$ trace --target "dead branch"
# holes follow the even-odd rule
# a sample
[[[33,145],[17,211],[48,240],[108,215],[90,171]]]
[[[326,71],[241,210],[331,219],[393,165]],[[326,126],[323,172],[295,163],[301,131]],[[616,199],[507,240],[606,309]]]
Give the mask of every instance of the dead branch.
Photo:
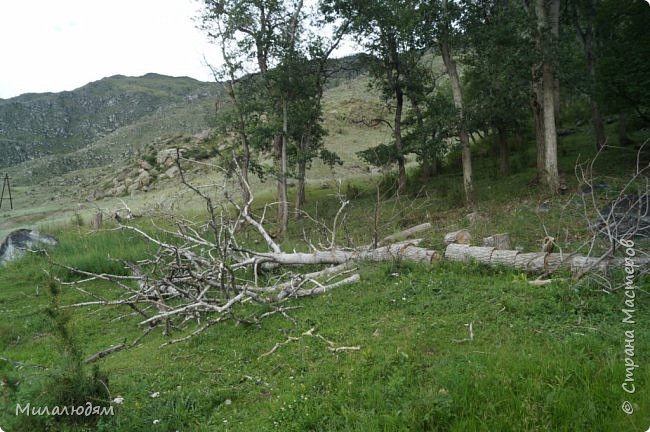
[[[100,351],[96,353],[84,360],[85,363],[92,363],[97,361],[113,353],[123,350],[127,349],[127,346],[124,344],[119,344]]]
[[[385,237],[381,240],[380,244],[384,244],[383,245],[406,238],[418,233],[431,229],[432,227],[431,223],[426,223],[420,224],[412,227],[391,235]]]
[[[278,349],[289,344],[289,343],[299,341],[304,337],[314,337],[322,340],[328,344],[328,351],[336,353],[347,351],[358,351],[362,348],[359,346],[341,346],[337,347],[335,343],[327,339],[318,333],[314,333],[315,329],[314,326],[308,330],[304,332],[298,337],[292,336],[288,336],[286,340],[282,342],[276,343],[272,349],[267,352],[260,355],[258,359],[268,356],[272,354]]]

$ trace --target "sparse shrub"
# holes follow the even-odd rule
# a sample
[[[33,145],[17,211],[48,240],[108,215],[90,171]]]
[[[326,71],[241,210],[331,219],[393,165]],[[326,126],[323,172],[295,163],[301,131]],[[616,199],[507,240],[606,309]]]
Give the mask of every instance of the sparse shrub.
[[[75,212],[73,217],[72,224],[78,228],[76,229],[78,229],[84,226],[84,222],[82,216],[77,212]]]
[[[352,183],[347,183],[345,186],[344,191],[343,191],[347,199],[355,199],[360,197],[361,195],[361,191],[359,187]]]
[[[150,154],[146,154],[143,158],[143,160],[150,164],[151,166],[155,167],[157,164],[156,155],[152,153],[148,153]]]
[[[382,193],[387,193],[392,194],[397,190],[398,180],[398,173],[393,171],[384,174],[379,183],[379,188]]]
[[[69,325],[70,315],[67,311],[62,311],[59,307],[60,289],[56,282],[50,279],[47,283],[50,299],[50,306],[45,310],[53,333],[57,340],[55,344],[59,351],[59,357],[56,361],[55,365],[44,371],[35,368],[36,372],[20,377],[11,373],[3,373],[2,380],[6,385],[5,403],[8,395],[11,402],[5,405],[17,409],[17,403],[23,409],[30,406],[34,408],[45,407],[52,411],[57,406],[59,410],[65,407],[87,407],[89,403],[94,407],[108,407],[110,403],[107,375],[94,366],[89,370],[84,364],[76,341]],[[9,430],[23,431],[46,430],[61,430],[63,423],[88,426],[94,425],[100,417],[95,414],[86,416],[84,411],[80,416],[75,413],[58,416],[46,415],[37,416],[24,414],[12,417],[13,423],[8,424]]]

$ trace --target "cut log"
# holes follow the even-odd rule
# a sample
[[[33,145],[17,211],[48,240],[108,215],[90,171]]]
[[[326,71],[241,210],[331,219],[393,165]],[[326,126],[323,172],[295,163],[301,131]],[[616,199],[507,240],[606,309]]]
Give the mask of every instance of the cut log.
[[[431,229],[432,226],[431,223],[424,223],[399,232],[388,236],[381,240],[380,244],[385,244],[393,242],[399,240],[407,238],[417,233]]]
[[[540,258],[542,264],[541,266],[543,271],[543,265],[544,259],[546,254],[542,252],[537,252],[533,253],[520,253],[516,255],[515,259],[514,268],[525,271],[534,271],[534,269],[539,267]]]
[[[512,248],[510,239],[509,234],[505,233],[495,234],[491,236],[483,238],[483,246],[489,247],[493,247],[499,250],[511,250]]]
[[[545,270],[548,272],[554,272],[561,269],[566,269],[570,268],[570,264],[573,258],[573,257],[558,253],[550,253],[546,255]]]
[[[626,264],[624,258],[594,258],[567,254],[538,252],[522,253],[516,250],[501,250],[489,247],[481,247],[452,243],[445,249],[444,258],[451,261],[466,262],[473,260],[493,266],[501,265],[532,273],[550,273],[560,270],[568,269],[575,274],[585,271],[596,271],[603,272],[611,268],[623,268]],[[638,267],[646,267],[650,265],[650,258],[633,258],[634,265]]]
[[[516,259],[516,257],[520,252],[516,250],[503,250],[495,249],[492,255],[491,260],[491,264],[496,266],[499,265],[513,267]]]
[[[464,262],[469,260],[468,251],[470,246],[464,244],[452,243],[447,246],[444,257],[449,260],[454,261]]]
[[[439,259],[439,254],[434,250],[423,248],[416,246],[417,241],[411,242],[404,242],[369,250],[363,250],[349,251],[336,249],[329,251],[318,251],[311,253],[255,253],[257,261],[261,263],[275,263],[281,265],[329,264],[341,264],[355,260],[360,260],[381,261],[403,259],[409,261],[424,263],[431,263]]]
[[[470,232],[466,229],[462,229],[460,230],[448,233],[444,237],[444,241],[446,245],[455,244],[453,243],[462,244],[470,244],[471,240],[471,236]]]
[[[467,256],[471,259],[475,260],[478,262],[490,265],[492,264],[491,259],[493,253],[495,249],[492,247],[472,247],[470,246],[467,251]]]

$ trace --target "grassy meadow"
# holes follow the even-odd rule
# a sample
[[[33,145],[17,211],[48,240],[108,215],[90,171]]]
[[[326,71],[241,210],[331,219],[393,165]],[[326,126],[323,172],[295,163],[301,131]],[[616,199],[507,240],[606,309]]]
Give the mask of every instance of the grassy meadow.
[[[620,288],[606,293],[596,280],[573,281],[568,274],[554,275],[552,284],[536,288],[528,282],[536,277],[512,269],[444,262],[428,266],[401,262],[359,263],[360,282],[338,288],[320,296],[286,302],[295,323],[276,314],[256,326],[226,321],[187,341],[159,349],[170,338],[154,331],[132,348],[108,356],[95,363],[97,370],[79,361],[112,345],[132,342],[142,334],[138,318],[129,307],[68,309],[64,305],[93,300],[93,292],[109,298],[119,295],[118,287],[101,281],[75,287],[52,284],[52,275],[67,281],[81,279],[57,264],[66,264],[97,273],[128,274],[121,260],[138,261],[156,252],[136,234],[111,228],[94,232],[83,222],[95,206],[79,207],[61,192],[66,204],[59,218],[46,219],[56,209],[48,204],[16,221],[16,214],[0,213],[14,221],[3,230],[38,221],[61,242],[46,255],[34,254],[0,269],[0,376],[2,388],[0,427],[8,431],[545,431],[645,431],[650,425],[650,280],[637,281],[634,325],[624,323],[623,268],[606,276]],[[362,245],[418,223],[431,222],[434,228],[423,234],[425,245],[442,251],[444,233],[468,226],[476,242],[493,233],[509,232],[517,249],[538,252],[544,235],[553,235],[561,250],[587,253],[584,199],[574,175],[575,162],[594,156],[587,126],[561,139],[560,166],[569,188],[567,195],[549,196],[533,181],[535,156],[532,146],[513,148],[511,176],[499,178],[495,161],[486,157],[474,158],[479,219],[471,223],[463,203],[461,170],[451,164],[425,186],[418,181],[418,169],[410,167],[408,193],[396,198],[392,192],[394,176],[369,175],[354,154],[368,144],[386,139],[386,129],[353,127],[348,120],[362,109],[381,109],[364,103],[365,84],[353,81],[326,98],[328,149],[342,153],[347,164],[332,171],[315,163],[310,176],[307,210],[318,219],[330,222],[338,208],[338,191],[351,199],[339,240],[342,245]],[[188,218],[202,220],[201,204],[176,185],[140,202],[146,216],[135,223],[153,233],[152,223],[167,224],[161,209],[176,203],[175,211]],[[614,189],[623,185],[635,167],[635,148],[609,149],[594,164],[595,174]],[[113,406],[114,414],[84,419],[16,414],[17,405],[53,406],[60,402]],[[634,394],[627,394],[620,385],[626,380],[626,330],[634,329]],[[283,241],[287,249],[301,249],[303,232],[318,232],[307,219],[292,222],[290,233]],[[273,200],[269,185],[256,184],[256,209]],[[323,339],[303,334],[311,329],[337,346],[360,346],[359,351],[333,353]],[[265,313],[265,306],[249,305],[242,315]],[[209,183],[217,180],[196,171],[191,178]],[[620,406],[628,400],[635,413],[626,415]],[[263,356],[290,336],[299,338]],[[609,191],[596,196],[599,203],[612,199]],[[633,137],[638,143],[649,137],[643,130]],[[638,241],[638,250],[648,250],[647,242]],[[30,190],[16,190],[26,201]],[[87,383],[91,381],[104,383],[98,389]],[[97,206],[117,205],[104,201]],[[185,332],[197,325],[188,323]]]

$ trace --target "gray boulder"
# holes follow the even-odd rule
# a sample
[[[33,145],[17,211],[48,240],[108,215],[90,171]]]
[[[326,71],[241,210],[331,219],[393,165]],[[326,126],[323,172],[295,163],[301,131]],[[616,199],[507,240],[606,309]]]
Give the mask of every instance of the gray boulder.
[[[0,267],[11,261],[18,259],[24,255],[26,251],[45,246],[54,246],[59,243],[56,238],[39,232],[34,230],[24,229],[20,229],[12,232],[6,237],[0,246]]]

